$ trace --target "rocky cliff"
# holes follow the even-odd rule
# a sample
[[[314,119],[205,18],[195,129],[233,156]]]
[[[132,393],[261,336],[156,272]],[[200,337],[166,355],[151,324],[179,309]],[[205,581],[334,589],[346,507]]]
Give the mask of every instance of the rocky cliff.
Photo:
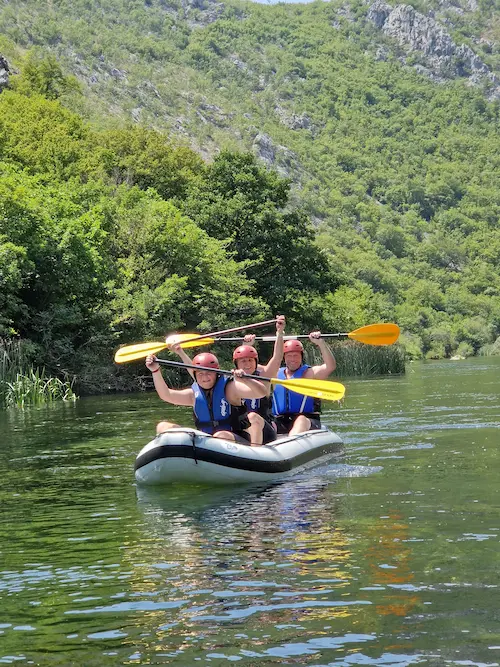
[[[412,6],[403,4],[392,6],[381,0],[376,0],[369,6],[368,19],[386,35],[396,40],[407,53],[418,53],[422,61],[414,65],[419,72],[438,82],[457,77],[466,77],[471,85],[484,84],[490,99],[500,99],[500,80],[468,45],[456,43],[446,29],[434,17],[432,13],[425,15],[415,10]]]

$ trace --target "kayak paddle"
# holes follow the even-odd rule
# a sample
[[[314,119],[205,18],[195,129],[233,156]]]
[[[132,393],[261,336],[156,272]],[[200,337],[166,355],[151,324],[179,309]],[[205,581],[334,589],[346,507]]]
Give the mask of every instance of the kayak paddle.
[[[277,385],[283,386],[287,389],[308,396],[324,400],[339,401],[344,397],[345,391],[345,387],[341,383],[325,380],[301,378],[293,379],[286,379],[270,378],[254,375],[244,375],[243,378],[249,378]],[[213,368],[160,359],[156,359],[158,364],[173,367],[208,371],[231,376],[233,375],[233,371],[216,369]]]
[[[250,328],[262,327],[276,322],[276,319],[251,324],[206,334],[174,334],[167,337],[165,342],[158,342],[141,343],[122,347],[115,353],[115,363],[123,363],[139,359],[144,358],[150,354],[155,354],[175,343],[181,343],[182,348],[187,348],[211,344],[216,341],[214,337]]]
[[[322,333],[321,338],[349,338],[365,344],[374,345],[391,345],[398,339],[400,331],[398,324],[389,323],[367,325],[349,333]],[[308,339],[309,335],[284,335],[283,340]],[[242,342],[244,338],[238,337],[233,337],[229,338],[219,338],[217,342]],[[276,336],[264,336],[260,337],[256,337],[254,341],[273,342],[276,340]]]
[[[115,363],[123,363],[143,358],[151,354],[155,354],[171,345],[179,342],[182,348],[188,348],[213,344],[216,340],[215,336],[219,342],[242,342],[244,338],[219,338],[219,336],[248,328],[254,328],[269,325],[277,320],[269,320],[269,321],[247,325],[213,333],[197,335],[193,334],[173,334],[167,338],[165,342],[157,342],[141,343],[122,347],[115,353]],[[365,326],[348,333],[328,333],[322,334],[322,338],[349,338],[365,344],[374,345],[391,345],[398,339],[400,331],[398,324],[386,323],[379,323]],[[255,341],[272,342],[276,340],[275,336],[262,337],[256,337]],[[308,335],[301,335],[293,336],[284,336],[284,340],[301,339],[308,339]]]

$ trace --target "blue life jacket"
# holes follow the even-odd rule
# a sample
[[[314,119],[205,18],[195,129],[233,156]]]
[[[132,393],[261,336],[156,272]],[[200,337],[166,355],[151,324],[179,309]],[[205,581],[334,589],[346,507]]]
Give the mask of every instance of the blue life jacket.
[[[195,402],[193,407],[195,424],[197,429],[209,434],[213,434],[217,431],[226,430],[231,432],[235,432],[248,428],[249,423],[246,417],[247,411],[244,405],[240,407],[232,405],[225,396],[226,386],[233,379],[226,376],[219,376],[209,395],[195,381],[191,386],[194,392]]]
[[[267,421],[271,422],[272,420],[271,402],[270,397],[266,396],[261,398],[244,399],[244,403],[246,407],[248,412],[255,412],[263,417]],[[260,371],[257,369],[254,373],[254,375],[260,375]]]
[[[273,393],[273,412],[274,416],[296,414],[314,415],[320,414],[321,406],[320,401],[296,392],[291,391],[280,385],[275,385]],[[299,368],[288,378],[285,373],[286,367],[280,368],[277,374],[277,379],[295,379],[302,378],[304,374],[311,366],[304,364]]]

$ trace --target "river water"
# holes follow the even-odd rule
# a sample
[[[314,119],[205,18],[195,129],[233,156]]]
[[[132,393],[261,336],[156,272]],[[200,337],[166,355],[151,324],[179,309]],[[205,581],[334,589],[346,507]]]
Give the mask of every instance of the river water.
[[[41,665],[238,665],[249,667],[280,665],[342,666],[361,665],[500,665],[500,500],[499,496],[500,366],[499,358],[410,364],[406,376],[348,381],[345,405],[328,409],[324,418],[346,441],[346,454],[340,462],[313,469],[277,485],[240,488],[171,487],[153,491],[136,488],[133,475],[134,456],[153,434],[155,421],[167,417],[190,424],[187,412],[164,405],[155,394],[83,399],[71,406],[0,413],[0,664]]]

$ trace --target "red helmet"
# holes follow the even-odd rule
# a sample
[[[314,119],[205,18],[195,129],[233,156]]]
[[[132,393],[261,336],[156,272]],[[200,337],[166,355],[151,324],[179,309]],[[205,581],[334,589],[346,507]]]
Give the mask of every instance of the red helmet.
[[[252,358],[258,361],[258,354],[256,350],[253,346],[247,345],[241,345],[234,350],[233,355],[233,361],[244,358]]]
[[[192,363],[193,365],[200,366],[208,367],[216,369],[220,368],[218,359],[214,354],[205,352],[197,355],[193,358]]]
[[[302,344],[299,340],[293,339],[285,341],[283,350],[285,355],[288,352],[299,352],[303,353],[304,352],[304,348]]]

